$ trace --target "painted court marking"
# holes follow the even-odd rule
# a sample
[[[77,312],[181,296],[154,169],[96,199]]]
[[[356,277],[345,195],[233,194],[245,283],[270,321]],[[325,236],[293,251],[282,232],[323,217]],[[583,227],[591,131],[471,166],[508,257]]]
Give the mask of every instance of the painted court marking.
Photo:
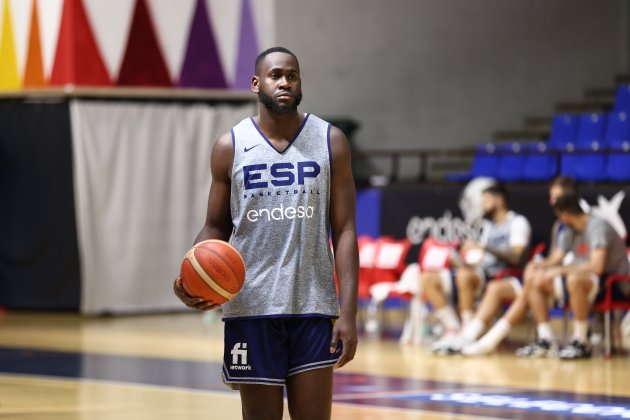
[[[550,420],[572,418],[613,418],[630,419],[630,398],[593,394],[582,394],[510,387],[499,387],[448,382],[352,373],[336,372],[334,382],[334,401],[338,404],[399,410],[409,412],[451,413],[455,416]],[[220,379],[221,364],[217,363],[185,360],[102,354],[7,348],[0,347],[0,372],[14,375],[63,378],[67,380],[89,380],[99,382],[138,385],[159,388],[237,396],[238,394],[227,389]]]

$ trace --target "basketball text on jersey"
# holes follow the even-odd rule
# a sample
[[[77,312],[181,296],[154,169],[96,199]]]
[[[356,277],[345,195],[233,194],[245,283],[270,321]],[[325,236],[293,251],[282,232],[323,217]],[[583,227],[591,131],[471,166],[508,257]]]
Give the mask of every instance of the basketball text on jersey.
[[[232,364],[230,367],[231,370],[250,370],[253,368],[248,364],[247,349],[247,343],[243,343],[237,342],[233,347],[231,351],[232,359]]]

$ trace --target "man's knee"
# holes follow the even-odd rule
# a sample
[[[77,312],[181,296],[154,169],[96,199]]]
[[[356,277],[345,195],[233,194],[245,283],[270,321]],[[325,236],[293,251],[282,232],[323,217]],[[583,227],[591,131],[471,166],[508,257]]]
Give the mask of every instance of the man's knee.
[[[532,285],[537,282],[539,278],[543,276],[544,272],[541,268],[534,266],[530,264],[526,269],[523,276],[523,285],[525,286]]]
[[[532,276],[531,280],[528,284],[530,291],[547,291],[550,286],[551,286],[553,279],[546,276],[542,274],[537,274]]]
[[[588,292],[593,285],[592,279],[588,276],[580,274],[569,274],[566,279],[567,289],[570,293]]]
[[[492,281],[494,282],[489,282],[489,283],[486,288],[485,294],[493,298],[497,298],[500,296],[501,292],[501,286],[499,281]]]
[[[434,289],[439,289],[441,284],[440,276],[438,272],[426,271],[421,276],[421,282],[423,290]]]
[[[536,271],[536,267],[533,262],[531,262],[527,264],[523,272],[523,278],[525,279],[532,276],[532,274]]]

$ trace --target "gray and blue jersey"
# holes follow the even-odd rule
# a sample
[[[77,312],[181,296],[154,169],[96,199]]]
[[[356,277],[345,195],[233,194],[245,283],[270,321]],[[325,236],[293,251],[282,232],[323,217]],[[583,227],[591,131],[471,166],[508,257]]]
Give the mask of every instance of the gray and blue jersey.
[[[508,211],[506,220],[501,223],[490,223],[488,227],[484,232],[483,236],[480,241],[482,245],[504,253],[510,252],[513,247],[529,247],[531,236],[531,228],[529,223],[525,217],[512,211]],[[484,253],[480,266],[491,277],[498,272],[508,267],[506,262],[489,253]]]
[[[311,315],[333,317],[338,316],[338,304],[333,275],[333,256],[329,245],[330,227],[329,215],[331,179],[330,124],[311,114],[306,114],[295,136],[284,150],[277,150],[264,135],[252,118],[245,119],[232,129],[234,156],[231,177],[231,214],[234,227],[230,241],[241,253],[246,263],[246,277],[243,287],[236,297],[223,305],[224,319],[248,317],[282,317]]]

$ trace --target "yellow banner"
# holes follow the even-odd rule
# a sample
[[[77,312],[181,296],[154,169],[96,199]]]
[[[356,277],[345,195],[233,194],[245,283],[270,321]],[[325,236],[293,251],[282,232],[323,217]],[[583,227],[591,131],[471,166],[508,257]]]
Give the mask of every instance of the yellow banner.
[[[4,0],[2,28],[2,32],[0,42],[0,89],[7,90],[17,90],[21,88],[21,83],[19,75],[15,48],[11,15],[9,0]]]

